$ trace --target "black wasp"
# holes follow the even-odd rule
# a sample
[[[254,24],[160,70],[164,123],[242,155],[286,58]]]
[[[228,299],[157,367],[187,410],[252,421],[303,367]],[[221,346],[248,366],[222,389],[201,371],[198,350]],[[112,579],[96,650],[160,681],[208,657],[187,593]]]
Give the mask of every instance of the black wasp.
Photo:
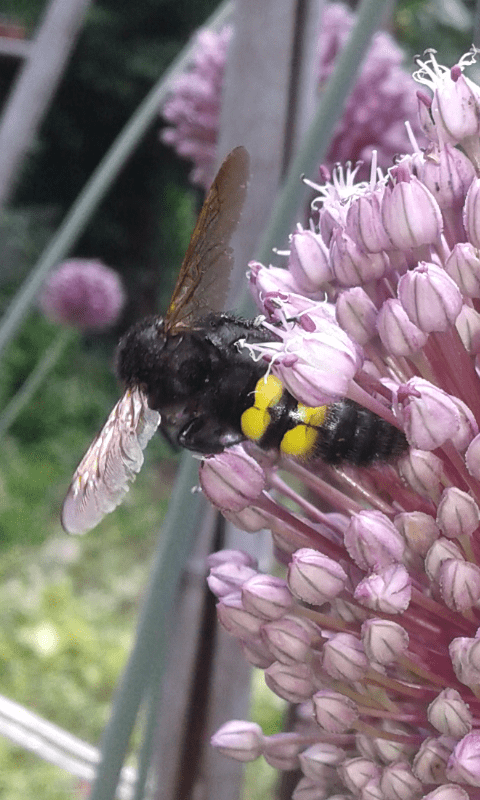
[[[121,502],[131,481],[142,466],[144,448],[159,425],[168,438],[197,453],[212,454],[247,438],[255,440],[262,448],[277,448],[289,455],[320,458],[333,464],[343,461],[363,465],[393,457],[406,448],[406,439],[400,431],[371,412],[348,400],[312,410],[297,402],[272,374],[265,380],[265,364],[254,362],[246,349],[236,346],[242,339],[250,343],[271,341],[272,335],[258,321],[246,320],[222,312],[227,293],[232,262],[230,238],[239,220],[246,193],[249,171],[249,155],[243,147],[237,147],[225,159],[206,198],[190,241],[166,316],[148,318],[134,325],[120,341],[117,352],[117,374],[127,388],[76,470],[62,509],[62,524],[69,533],[83,533],[96,525],[104,515]]]

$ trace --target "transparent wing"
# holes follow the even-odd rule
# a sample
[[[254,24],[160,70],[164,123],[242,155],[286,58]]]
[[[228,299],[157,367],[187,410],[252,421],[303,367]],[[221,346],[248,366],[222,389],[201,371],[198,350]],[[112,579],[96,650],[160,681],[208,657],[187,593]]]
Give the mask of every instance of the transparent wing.
[[[149,409],[145,395],[136,387],[126,392],[113,409],[101,431],[93,442],[77,468],[63,504],[61,518],[62,525],[67,532],[73,534],[84,533],[97,525],[104,515],[112,511],[123,499],[129,488],[129,484],[140,470],[144,461],[143,450],[161,422],[159,413]]]
[[[165,333],[176,327],[190,327],[195,318],[206,311],[222,311],[229,287],[229,278],[233,262],[233,254],[229,244],[231,236],[239,221],[246,193],[249,174],[249,156],[245,147],[237,147],[225,158],[209,191],[200,213],[184,258],[170,304],[165,317]]]

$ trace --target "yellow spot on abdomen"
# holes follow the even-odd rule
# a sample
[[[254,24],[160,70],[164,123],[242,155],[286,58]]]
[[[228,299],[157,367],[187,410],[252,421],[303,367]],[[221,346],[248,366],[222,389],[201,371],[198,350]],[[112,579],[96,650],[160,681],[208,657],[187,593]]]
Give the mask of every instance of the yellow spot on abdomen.
[[[327,406],[317,407],[307,407],[299,402],[297,410],[298,416],[302,421],[297,425],[285,433],[280,444],[280,450],[286,455],[301,457],[306,457],[310,455],[315,446],[318,436],[318,430],[325,421]]]
[[[255,388],[253,405],[241,415],[241,428],[244,435],[249,439],[255,441],[260,441],[267,431],[272,418],[269,410],[278,405],[284,393],[284,388],[281,380],[271,374],[258,380]],[[280,450],[286,455],[300,457],[308,457],[315,446],[318,436],[318,430],[324,423],[328,406],[310,407],[298,403],[293,416],[297,424],[285,433],[280,444]]]
[[[263,436],[267,429],[271,418],[269,412],[266,410],[255,407],[250,407],[241,415],[241,428],[244,435],[248,438],[254,441],[258,441]]]
[[[255,395],[254,406],[261,409],[264,409],[275,406],[280,400],[283,394],[284,389],[281,381],[273,375],[269,375],[262,378],[257,382],[255,389]]]
[[[255,388],[253,405],[242,414],[241,421],[241,428],[244,435],[248,438],[254,441],[258,441],[265,433],[271,420],[271,416],[268,410],[277,404],[281,398],[283,393],[283,386],[280,380],[271,374],[258,380]]]

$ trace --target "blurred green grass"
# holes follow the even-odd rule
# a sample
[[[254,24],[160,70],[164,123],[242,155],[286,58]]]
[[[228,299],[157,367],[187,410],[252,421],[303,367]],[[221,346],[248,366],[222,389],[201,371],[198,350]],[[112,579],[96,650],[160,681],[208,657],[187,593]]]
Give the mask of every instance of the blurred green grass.
[[[27,409],[22,412],[0,446],[0,692],[90,743],[97,745],[108,716],[112,694],[129,652],[138,611],[172,485],[176,459],[158,436],[146,451],[146,465],[122,506],[85,537],[70,537],[62,531],[59,521],[60,506],[76,465],[119,396],[109,361],[114,346],[107,338],[83,339],[79,336],[74,339]],[[9,800],[42,796],[42,800],[67,800],[79,786],[78,780],[0,738],[0,799]],[[35,312],[10,348],[0,370],[0,405],[6,405],[57,332],[56,328]]]

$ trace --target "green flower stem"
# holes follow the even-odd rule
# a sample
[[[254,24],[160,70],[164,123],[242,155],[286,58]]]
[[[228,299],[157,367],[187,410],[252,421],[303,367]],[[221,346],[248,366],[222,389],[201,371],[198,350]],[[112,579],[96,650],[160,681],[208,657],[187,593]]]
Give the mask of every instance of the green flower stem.
[[[160,683],[165,660],[168,650],[168,631],[180,576],[191,548],[194,533],[198,530],[199,522],[207,503],[199,493],[192,493],[191,488],[197,479],[198,462],[185,453],[169,507],[144,604],[138,624],[136,640],[116,695],[110,719],[105,730],[101,749],[102,757],[89,800],[113,800],[120,772],[141,702],[148,697],[152,690],[152,676]]]
[[[39,290],[49,270],[69,253],[82,233],[99,204],[139,142],[152,121],[159,114],[160,109],[170,90],[172,83],[185,69],[190,62],[196,43],[190,43],[175,60],[140,105],[90,178],[56,233],[51,239],[44,252],[19,290],[7,310],[0,326],[0,355],[13,337],[36,298]],[[219,28],[225,23],[232,10],[232,0],[227,0],[205,24],[210,27]]]
[[[18,392],[16,393],[0,416],[0,438],[4,435],[30,401],[41,385],[46,377],[53,368],[69,343],[75,338],[76,332],[73,328],[62,328],[57,336],[44,353],[42,358],[31,373]]]

